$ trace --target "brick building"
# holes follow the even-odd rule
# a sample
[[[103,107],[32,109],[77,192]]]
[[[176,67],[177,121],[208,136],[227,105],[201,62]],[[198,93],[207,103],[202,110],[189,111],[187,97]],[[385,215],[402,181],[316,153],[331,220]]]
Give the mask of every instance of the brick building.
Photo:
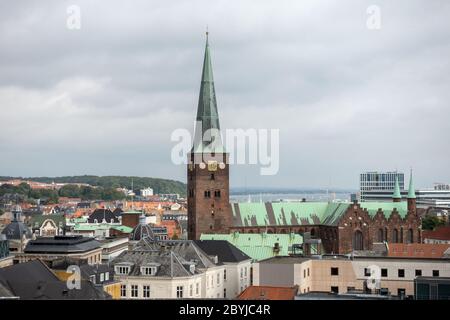
[[[407,201],[402,201],[398,179],[396,179],[392,202],[336,203],[332,202],[262,203],[229,203],[229,174],[228,155],[222,143],[208,40],[207,37],[193,145],[188,157],[187,179],[188,209],[188,239],[199,239],[202,234],[230,233],[236,231],[243,233],[260,233],[264,232],[281,234],[310,232],[312,238],[321,239],[325,252],[346,253],[355,250],[371,250],[374,242],[413,243],[421,241],[421,226],[416,207],[416,198],[411,174]]]

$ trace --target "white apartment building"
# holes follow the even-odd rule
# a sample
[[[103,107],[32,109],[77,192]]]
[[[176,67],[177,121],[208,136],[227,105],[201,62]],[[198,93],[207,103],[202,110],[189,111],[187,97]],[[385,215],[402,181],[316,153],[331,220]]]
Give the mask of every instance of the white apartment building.
[[[251,285],[251,275],[252,259],[247,255],[227,241],[223,240],[195,240],[196,245],[208,255],[218,260],[216,261],[224,266],[223,283],[224,281],[222,298],[235,298],[244,290]]]
[[[112,261],[115,273],[115,278],[121,282],[121,299],[173,299],[196,298],[223,298],[224,290],[224,280],[225,267],[221,264],[216,262],[197,247],[193,241],[166,241],[152,243],[145,239],[137,244],[132,250],[122,253]]]

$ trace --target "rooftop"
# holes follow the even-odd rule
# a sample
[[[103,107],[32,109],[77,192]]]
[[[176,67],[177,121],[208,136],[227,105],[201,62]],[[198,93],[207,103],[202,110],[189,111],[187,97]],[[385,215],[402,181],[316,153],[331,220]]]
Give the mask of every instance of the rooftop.
[[[442,226],[437,228],[437,229],[432,231],[428,230],[423,230],[422,235],[423,239],[441,240],[445,240],[450,241],[450,226]]]
[[[239,300],[294,300],[298,290],[298,286],[290,287],[285,287],[263,286],[249,286],[236,298]]]
[[[68,290],[66,282],[59,280],[57,276],[40,260],[34,260],[27,262],[18,264],[2,268],[0,268],[0,293],[2,292],[1,287],[6,288],[9,293],[22,299],[81,299],[85,300],[94,299],[107,299],[112,298],[102,290],[97,289],[88,281],[82,280],[81,289],[72,290]]]
[[[211,256],[217,256],[220,263],[221,262],[226,262],[233,263],[245,261],[252,258],[237,248],[229,242],[224,240],[195,240],[194,242],[207,254]]]
[[[233,203],[232,208],[234,224],[236,227],[243,226],[260,226],[297,225],[306,225],[310,224],[319,225],[327,225],[336,226],[343,215],[352,204],[349,202],[269,202],[265,203]],[[371,217],[375,216],[380,209],[387,219],[395,209],[403,219],[407,213],[407,202],[402,202],[365,202],[359,203],[360,207],[366,210]]]
[[[287,256],[291,253],[293,244],[303,244],[303,236],[298,234],[291,233],[291,234],[247,233],[234,232],[230,234],[202,234],[199,240],[225,240],[227,241],[253,259],[258,261],[261,260],[276,256]]]
[[[409,244],[395,243],[388,243],[388,257],[423,258],[445,258],[445,252],[450,248],[450,244],[433,244],[413,243]]]
[[[80,236],[56,236],[52,237],[42,237],[35,240],[30,240],[25,248],[24,253],[72,253],[85,252],[96,249],[100,248],[100,243],[92,238]]]

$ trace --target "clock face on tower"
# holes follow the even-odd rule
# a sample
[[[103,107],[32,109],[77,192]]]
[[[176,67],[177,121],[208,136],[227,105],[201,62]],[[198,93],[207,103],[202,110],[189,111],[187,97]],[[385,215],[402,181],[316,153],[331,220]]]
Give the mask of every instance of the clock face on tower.
[[[217,161],[208,161],[208,171],[217,171],[218,165]]]

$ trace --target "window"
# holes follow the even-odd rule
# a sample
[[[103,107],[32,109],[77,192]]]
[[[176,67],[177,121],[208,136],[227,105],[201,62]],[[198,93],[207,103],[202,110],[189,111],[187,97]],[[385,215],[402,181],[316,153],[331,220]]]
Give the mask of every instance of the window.
[[[125,266],[127,267],[121,266],[116,266],[116,273],[119,275],[127,275],[129,271],[129,267]]]
[[[244,276],[247,277],[247,267],[245,267],[244,270]]]
[[[226,280],[227,276],[226,269],[224,271],[224,280]]]
[[[336,293],[336,295],[339,291],[339,287],[337,286],[332,286],[331,288],[331,292],[334,293]]]
[[[199,293],[199,283],[196,283],[196,295],[200,294]]]
[[[414,233],[412,229],[409,229],[407,235],[407,242],[409,243],[413,243],[414,241]]]
[[[217,276],[217,284],[220,284],[220,273],[218,273]]]
[[[405,277],[405,270],[403,269],[398,269],[398,277],[403,278]]]
[[[183,286],[177,286],[176,292],[177,298],[183,298]]]
[[[331,275],[334,276],[338,276],[339,274],[339,269],[336,267],[332,267],[331,270]]]
[[[211,181],[212,180],[215,180],[215,175],[212,173],[210,176]]]
[[[309,278],[310,274],[310,269],[308,267],[307,271],[307,275]]]
[[[157,267],[153,266],[154,267],[141,267],[141,271],[142,275],[155,275],[157,271]]]
[[[210,198],[211,196],[210,192],[211,191],[208,190],[204,191],[204,197],[206,198]]]
[[[228,297],[226,295],[226,288],[224,288],[223,295],[224,298]]]
[[[108,281],[109,279],[109,272],[106,272],[105,275],[105,281]]]
[[[367,277],[371,275],[371,271],[370,268],[364,268],[364,276],[368,276]]]
[[[395,229],[393,231],[392,237],[392,241],[393,243],[397,243],[399,242],[398,237],[398,231],[399,230]]]
[[[303,277],[306,278],[306,269],[304,269],[303,272]]]
[[[214,195],[216,198],[220,198],[221,194],[220,190],[215,190]]]
[[[191,189],[189,191],[189,197],[194,197],[194,191],[195,190]]]
[[[397,293],[398,296],[400,297],[404,297],[406,293],[406,290],[403,288],[398,288]]]
[[[418,269],[416,269],[415,272],[415,276],[422,276],[422,270]]]
[[[131,285],[131,297],[138,297],[138,286],[136,285]]]
[[[150,298],[150,286],[148,285],[144,285],[143,288],[143,297],[146,298]]]
[[[120,293],[121,297],[126,297],[126,285],[121,285],[120,288]]]
[[[96,279],[95,275],[91,275],[90,277],[90,281],[95,284],[96,283]]]
[[[240,278],[243,278],[243,268],[241,268],[240,271]]]
[[[383,229],[379,229],[378,232],[378,242],[383,242],[384,240],[384,233]]]
[[[192,298],[193,295],[193,286],[194,285],[190,284],[189,289],[189,293]]]
[[[383,268],[382,270],[381,268],[381,276],[384,277],[388,277],[388,269]]]
[[[350,292],[355,291],[355,287],[347,287],[347,292]]]
[[[104,273],[101,273],[100,276],[100,281],[101,283],[104,282],[105,278],[104,280]]]
[[[433,277],[439,277],[439,270],[433,270],[432,273]]]

